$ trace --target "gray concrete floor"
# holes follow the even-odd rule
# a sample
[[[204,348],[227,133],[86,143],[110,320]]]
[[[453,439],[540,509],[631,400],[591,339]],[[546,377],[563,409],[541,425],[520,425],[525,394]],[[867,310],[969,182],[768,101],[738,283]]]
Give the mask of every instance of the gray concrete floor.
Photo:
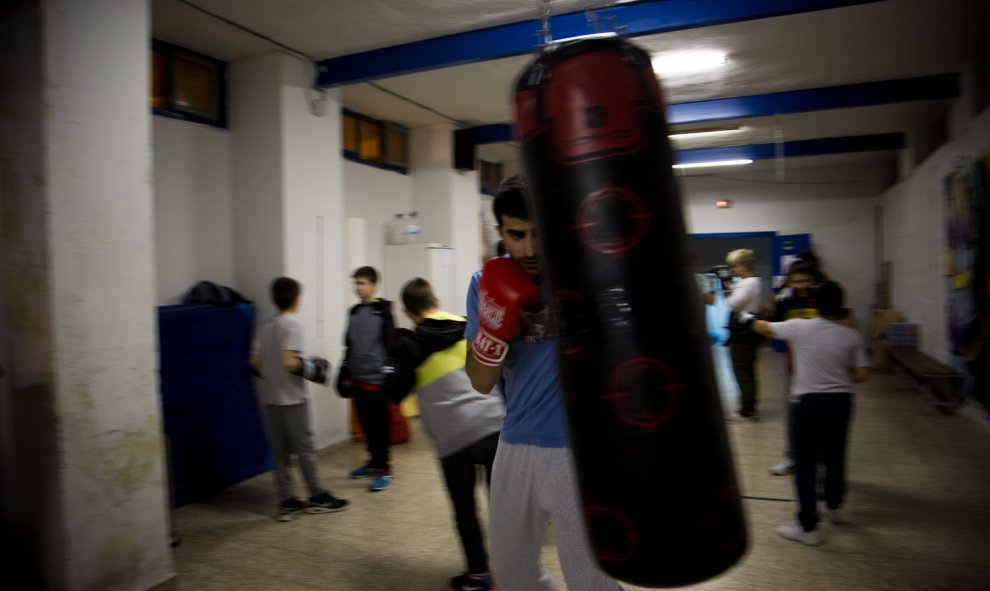
[[[840,526],[822,525],[826,543],[813,549],[778,537],[773,530],[777,525],[794,521],[793,480],[769,475],[768,468],[782,457],[784,416],[780,355],[763,349],[760,359],[760,423],[728,425],[750,529],[750,550],[737,566],[715,579],[690,587],[699,590],[929,590],[966,591],[990,588],[990,427],[975,418],[940,414],[893,376],[878,374],[857,390],[851,434],[846,513],[854,523]],[[396,479],[389,490],[369,494],[364,480],[347,479],[347,472],[364,461],[362,444],[348,442],[320,452],[320,467],[324,485],[353,504],[346,512],[302,516],[282,524],[273,518],[275,502],[271,474],[260,474],[214,496],[173,511],[173,526],[182,543],[172,551],[179,590],[310,591],[443,590],[450,576],[463,572],[463,563],[436,460],[417,420],[412,420],[413,441],[393,448]],[[728,373],[724,347],[713,348],[727,410],[733,409],[735,390]],[[550,533],[544,547],[544,561],[560,589],[565,589]],[[485,506],[485,493],[479,489],[479,504]]]

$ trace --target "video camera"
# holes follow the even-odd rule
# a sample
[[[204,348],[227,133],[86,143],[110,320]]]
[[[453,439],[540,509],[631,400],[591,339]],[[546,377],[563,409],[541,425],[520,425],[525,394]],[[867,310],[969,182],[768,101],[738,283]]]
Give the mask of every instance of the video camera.
[[[727,265],[716,265],[707,271],[707,273],[716,275],[719,281],[722,291],[727,292],[732,289],[732,274]]]

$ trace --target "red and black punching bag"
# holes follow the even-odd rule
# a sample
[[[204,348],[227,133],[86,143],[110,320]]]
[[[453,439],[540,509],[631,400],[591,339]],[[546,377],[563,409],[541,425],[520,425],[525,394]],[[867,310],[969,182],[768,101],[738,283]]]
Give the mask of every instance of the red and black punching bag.
[[[582,40],[548,47],[522,72],[515,93],[517,136],[522,141],[525,173],[531,190],[530,212],[538,228],[543,266],[553,294],[551,304],[557,327],[556,338],[586,526],[597,561],[606,573],[632,584],[653,587],[688,585],[717,575],[738,561],[747,547],[745,524],[712,363],[700,296],[690,260],[660,90],[647,52],[614,37]]]

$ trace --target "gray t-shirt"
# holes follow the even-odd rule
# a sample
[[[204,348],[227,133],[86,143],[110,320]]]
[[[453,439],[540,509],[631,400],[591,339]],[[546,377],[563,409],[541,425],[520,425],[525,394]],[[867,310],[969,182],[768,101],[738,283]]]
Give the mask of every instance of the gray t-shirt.
[[[304,349],[302,326],[293,314],[279,314],[266,321],[256,332],[251,352],[261,358],[261,369],[262,379],[256,380],[257,391],[259,399],[263,404],[280,405],[298,404],[306,400],[307,391],[302,377],[288,372],[282,364],[281,357],[283,350],[293,351],[301,353]]]
[[[806,319],[801,318],[769,324],[775,338],[787,341],[794,360],[794,373],[791,392],[792,401],[807,393],[853,392],[852,369],[870,366],[861,335],[857,332],[834,321],[822,318]]]

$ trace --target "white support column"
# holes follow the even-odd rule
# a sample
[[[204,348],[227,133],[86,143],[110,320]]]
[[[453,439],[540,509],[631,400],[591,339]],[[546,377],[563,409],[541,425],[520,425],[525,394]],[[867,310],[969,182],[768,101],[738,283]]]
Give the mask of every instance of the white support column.
[[[281,55],[282,184],[284,264],[286,274],[301,281],[305,289],[299,317],[304,323],[308,353],[329,358],[335,368],[340,358],[343,326],[342,321],[349,302],[350,284],[345,267],[345,232],[339,90],[328,91],[323,104],[311,105],[312,93],[310,86],[312,70],[297,58]],[[310,384],[316,446],[321,447],[346,440],[350,435],[349,406],[333,389]]]
[[[340,105],[337,91],[328,93],[322,116],[313,113],[308,99],[310,71],[299,59],[282,53],[272,53],[231,64],[231,122],[233,153],[235,285],[256,304],[259,323],[275,312],[268,293],[271,280],[281,275],[297,279],[304,286],[299,318],[304,328],[307,353],[327,357],[336,365],[339,358],[348,283],[344,266],[344,213],[341,173]],[[316,445],[321,447],[345,440],[349,434],[347,406],[330,388],[310,384]]]
[[[5,521],[14,525],[17,552],[7,576],[36,589],[148,589],[172,579],[169,548],[168,503],[157,379],[150,123],[148,100],[148,3],[143,0],[95,0],[83,3],[72,0],[16,0],[2,5],[0,35],[4,40],[0,118],[2,197],[2,245],[4,338],[11,346],[3,364],[8,371],[2,405],[12,431],[3,433],[4,457],[13,458],[13,466],[4,465]]]

